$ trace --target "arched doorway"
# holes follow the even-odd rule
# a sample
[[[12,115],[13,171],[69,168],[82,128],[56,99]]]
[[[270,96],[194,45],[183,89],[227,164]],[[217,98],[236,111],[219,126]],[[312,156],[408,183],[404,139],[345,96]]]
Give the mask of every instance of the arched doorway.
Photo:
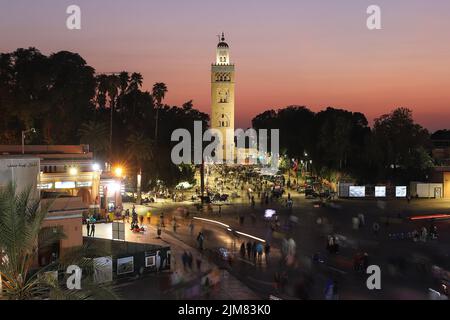
[[[77,193],[77,197],[81,197],[82,198],[82,202],[89,205],[92,203],[92,199],[90,191],[88,188],[80,188]]]

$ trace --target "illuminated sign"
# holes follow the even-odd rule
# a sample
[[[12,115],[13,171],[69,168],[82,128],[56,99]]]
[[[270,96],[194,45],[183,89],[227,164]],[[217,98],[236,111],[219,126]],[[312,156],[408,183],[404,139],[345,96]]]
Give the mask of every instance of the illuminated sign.
[[[407,187],[405,186],[396,186],[396,197],[406,197],[407,195]]]
[[[376,186],[375,189],[375,197],[385,197],[386,195],[386,187],[384,186]]]
[[[42,184],[38,184],[38,189],[52,189],[53,187],[53,183],[40,183]]]
[[[79,187],[91,187],[92,185],[92,181],[86,181],[84,182],[76,182],[76,186]]]
[[[365,187],[363,186],[350,186],[349,189],[349,196],[352,197],[365,197]]]
[[[64,189],[75,188],[75,182],[73,181],[66,181],[62,182],[55,182],[55,188],[58,189]]]

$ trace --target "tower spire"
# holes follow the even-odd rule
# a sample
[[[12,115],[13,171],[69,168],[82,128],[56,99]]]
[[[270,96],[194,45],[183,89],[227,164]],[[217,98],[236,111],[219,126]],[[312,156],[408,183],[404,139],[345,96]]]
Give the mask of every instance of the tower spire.
[[[222,32],[222,34],[221,41],[225,41],[224,32]]]

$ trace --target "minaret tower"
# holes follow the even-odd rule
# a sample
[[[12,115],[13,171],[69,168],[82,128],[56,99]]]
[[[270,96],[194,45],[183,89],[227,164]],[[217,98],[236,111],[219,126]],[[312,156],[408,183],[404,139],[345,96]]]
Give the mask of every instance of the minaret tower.
[[[216,62],[212,64],[211,73],[211,128],[220,130],[224,139],[223,144],[223,153],[224,159],[228,151],[229,152],[234,151],[234,128],[235,84],[235,70],[234,65],[230,63],[229,45],[225,41],[224,33],[222,33],[216,50]],[[227,131],[232,132],[232,137],[227,138]]]

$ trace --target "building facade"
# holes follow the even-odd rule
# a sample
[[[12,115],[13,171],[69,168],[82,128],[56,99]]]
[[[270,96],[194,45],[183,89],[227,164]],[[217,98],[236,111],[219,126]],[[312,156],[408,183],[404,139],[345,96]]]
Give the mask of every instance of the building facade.
[[[105,173],[95,160],[87,145],[26,145],[22,154],[22,145],[0,145],[0,187],[5,187],[11,182],[15,183],[17,192],[21,192],[27,188],[31,188],[33,198],[40,201],[42,207],[48,208],[48,212],[41,228],[50,229],[61,229],[67,237],[51,245],[43,247],[38,244],[38,253],[35,261],[35,265],[45,266],[71,248],[81,246],[83,242],[82,229],[83,217],[94,214],[101,218],[105,216],[105,209],[122,205],[123,179],[111,172],[109,167]]]
[[[109,170],[102,170],[102,166],[95,161],[93,153],[89,149],[89,145],[26,145],[24,155],[22,155],[22,147],[19,145],[0,145],[0,154],[5,157],[24,156],[39,158],[39,176],[37,182],[37,187],[41,194],[41,198],[54,198],[57,196],[75,196],[81,198],[83,203],[91,209],[105,209],[122,204],[123,184],[122,177],[118,177]]]
[[[229,154],[234,156],[234,120],[235,98],[235,66],[230,61],[230,50],[229,46],[225,41],[223,32],[216,49],[216,61],[212,64],[211,71],[211,129],[215,129],[219,131],[223,138],[222,144],[223,148],[223,157]]]

